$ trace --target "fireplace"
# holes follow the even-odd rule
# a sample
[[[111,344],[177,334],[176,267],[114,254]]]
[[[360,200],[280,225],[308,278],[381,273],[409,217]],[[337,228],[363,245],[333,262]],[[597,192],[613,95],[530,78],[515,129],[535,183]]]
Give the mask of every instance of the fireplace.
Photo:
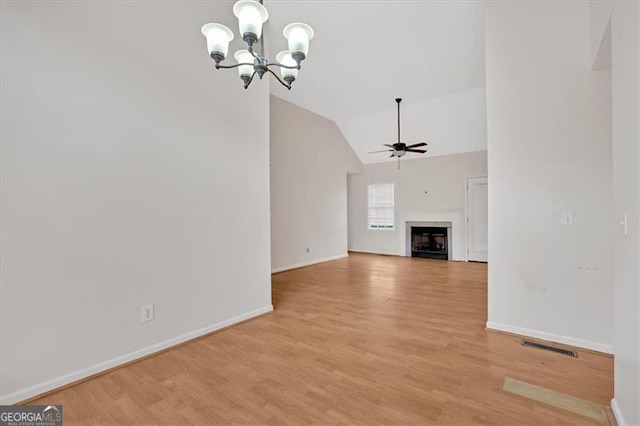
[[[447,260],[449,257],[448,228],[444,227],[419,227],[411,226],[411,256],[415,257],[439,259],[443,259]]]

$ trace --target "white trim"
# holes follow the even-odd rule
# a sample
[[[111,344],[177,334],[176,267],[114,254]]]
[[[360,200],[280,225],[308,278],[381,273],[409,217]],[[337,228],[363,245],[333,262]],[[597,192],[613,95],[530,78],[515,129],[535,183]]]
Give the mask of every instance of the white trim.
[[[252,318],[273,311],[273,305],[269,305],[262,308],[257,309],[220,322],[176,337],[120,356],[104,362],[37,384],[24,388],[10,394],[0,396],[0,404],[5,405],[10,405],[50,391],[124,364],[169,348],[193,339]]]
[[[574,338],[526,328],[515,326],[491,322],[487,321],[486,326],[487,329],[507,332],[523,336],[535,338],[568,345],[582,348],[604,353],[609,354],[613,354],[613,346],[611,345]]]
[[[627,426],[628,424],[625,420],[625,419],[619,405],[618,404],[615,398],[614,397],[611,401],[611,409],[612,411],[618,426]]]
[[[273,274],[293,269],[295,269],[316,264],[332,261],[342,259],[348,257],[348,253],[344,253],[339,255],[313,260],[292,265],[289,266],[272,269],[271,273]]]

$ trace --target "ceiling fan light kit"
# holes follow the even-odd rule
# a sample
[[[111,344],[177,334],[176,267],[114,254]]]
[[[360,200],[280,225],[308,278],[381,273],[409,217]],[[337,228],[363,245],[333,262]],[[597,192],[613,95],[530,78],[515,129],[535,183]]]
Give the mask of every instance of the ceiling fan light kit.
[[[397,157],[398,159],[398,168],[400,167],[399,164],[400,157],[403,157],[407,152],[420,153],[424,154],[428,151],[425,149],[415,149],[429,145],[425,142],[421,142],[409,145],[401,142],[400,131],[400,104],[403,98],[396,98],[395,100],[397,104],[397,126],[398,142],[392,145],[388,144],[382,144],[392,149],[377,151],[369,152],[370,154],[375,153],[387,152],[391,152],[390,158]]]
[[[308,56],[310,40],[314,37],[314,31],[309,25],[299,22],[291,23],[284,28],[283,33],[288,42],[288,50],[279,52],[276,56],[276,61],[269,61],[264,55],[264,38],[262,33],[263,25],[268,19],[269,15],[261,0],[238,0],[233,7],[234,14],[238,19],[239,31],[248,48],[239,50],[234,55],[237,64],[227,65],[222,64],[228,54],[229,44],[234,38],[233,31],[224,25],[216,23],[205,24],[201,30],[207,41],[207,47],[210,57],[214,60],[216,69],[228,69],[237,68],[246,90],[257,74],[261,80],[266,73],[270,73],[284,86],[289,90],[296,78],[301,67],[301,62]],[[270,67],[280,67],[281,79]],[[253,50],[256,44],[260,44],[258,51]]]

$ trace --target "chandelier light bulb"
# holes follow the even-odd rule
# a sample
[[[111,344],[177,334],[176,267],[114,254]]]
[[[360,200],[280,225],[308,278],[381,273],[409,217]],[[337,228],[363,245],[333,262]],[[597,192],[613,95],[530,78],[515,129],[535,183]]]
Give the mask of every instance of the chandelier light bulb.
[[[240,65],[238,68],[239,75],[242,77],[244,76],[249,77],[253,74],[254,70],[254,58],[252,54],[247,50],[239,50],[235,52],[234,57],[238,64],[244,63],[248,63],[252,65]]]
[[[288,44],[289,50],[294,58],[300,54],[302,54],[301,59],[304,59],[308,54],[309,46],[309,42],[314,36],[314,31],[309,25],[297,22],[288,25],[284,28],[283,33],[284,37],[288,40]]]
[[[281,51],[276,55],[276,59],[278,63],[288,66],[297,66],[296,61],[292,57],[290,51]],[[297,78],[298,70],[296,69],[290,69],[282,67],[280,68],[282,77],[286,80],[290,78],[294,80]]]
[[[266,22],[268,18],[268,11],[263,5],[253,0],[240,0],[233,6],[233,11],[239,22],[239,31],[244,40],[250,44],[252,44],[259,40],[262,35],[262,29],[264,22]]]
[[[221,24],[213,23],[209,23],[204,25],[201,29],[202,34],[206,37],[208,51],[211,57],[215,59],[217,58],[217,62],[225,59],[228,53],[229,43],[233,40],[234,36],[233,32],[227,27]]]

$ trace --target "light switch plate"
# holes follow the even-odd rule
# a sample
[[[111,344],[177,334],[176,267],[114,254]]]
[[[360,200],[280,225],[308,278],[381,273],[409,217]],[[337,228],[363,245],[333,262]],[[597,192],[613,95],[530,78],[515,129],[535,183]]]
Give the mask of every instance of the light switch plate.
[[[573,211],[563,211],[561,217],[561,224],[564,226],[572,226],[574,223],[574,216]]]
[[[149,304],[147,305],[142,305],[141,308],[141,322],[145,322],[152,321],[154,318],[154,306],[153,304]]]
[[[627,212],[624,212],[623,215],[623,219],[620,223],[621,226],[622,224],[623,230],[623,236],[626,237],[628,236],[628,216]]]

